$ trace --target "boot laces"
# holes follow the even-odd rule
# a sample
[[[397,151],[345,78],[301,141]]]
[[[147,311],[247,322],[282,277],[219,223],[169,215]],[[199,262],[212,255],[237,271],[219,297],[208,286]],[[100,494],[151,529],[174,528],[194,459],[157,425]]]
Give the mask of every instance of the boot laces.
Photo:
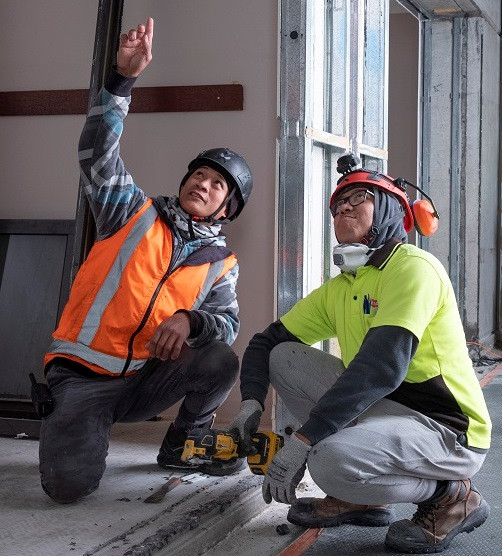
[[[439,505],[433,503],[431,504],[423,505],[419,505],[418,508],[413,516],[411,521],[424,528],[428,530],[435,530],[436,518],[435,510],[439,510]]]

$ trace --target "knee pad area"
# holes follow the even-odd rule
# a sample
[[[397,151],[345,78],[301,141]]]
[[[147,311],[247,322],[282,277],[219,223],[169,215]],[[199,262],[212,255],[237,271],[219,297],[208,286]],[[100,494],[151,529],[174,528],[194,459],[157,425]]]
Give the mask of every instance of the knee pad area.
[[[106,467],[104,461],[97,461],[83,454],[67,456],[59,452],[56,456],[50,454],[46,454],[41,458],[40,471],[42,488],[46,493],[50,497],[57,502],[64,504],[74,502],[90,494],[97,489]]]
[[[58,478],[54,477],[48,480],[42,479],[42,487],[46,494],[57,503],[63,504],[67,504],[75,502],[87,496],[97,489],[99,485],[99,480],[95,480],[90,484],[84,482],[77,477],[67,476],[63,476]]]
[[[234,351],[226,344],[222,342],[213,342],[205,349],[201,350],[200,355],[194,363],[194,368],[207,378],[215,377],[219,383],[226,382],[233,384],[237,379],[239,368],[239,363],[238,358]]]
[[[274,347],[270,353],[269,366],[269,374],[271,383],[275,388],[280,390],[283,387],[288,387],[287,385],[294,380],[297,375],[299,367],[303,369],[302,363],[304,354],[302,351],[304,346],[295,342],[283,342]]]
[[[308,458],[308,467],[310,475],[316,484],[328,495],[346,500],[350,500],[350,496],[357,487],[362,484],[358,471],[357,462],[350,455],[346,453],[347,447],[343,445],[338,445],[333,441],[331,436],[330,440],[321,441],[314,446],[311,451]]]

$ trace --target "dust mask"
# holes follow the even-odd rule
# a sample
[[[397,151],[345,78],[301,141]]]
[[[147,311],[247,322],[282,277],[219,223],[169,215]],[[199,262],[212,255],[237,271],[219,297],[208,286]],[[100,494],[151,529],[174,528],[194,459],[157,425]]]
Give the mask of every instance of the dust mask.
[[[336,245],[333,249],[333,261],[335,265],[339,267],[341,271],[355,274],[358,268],[365,265],[368,261],[374,249],[371,249],[366,245],[359,243],[344,243]]]

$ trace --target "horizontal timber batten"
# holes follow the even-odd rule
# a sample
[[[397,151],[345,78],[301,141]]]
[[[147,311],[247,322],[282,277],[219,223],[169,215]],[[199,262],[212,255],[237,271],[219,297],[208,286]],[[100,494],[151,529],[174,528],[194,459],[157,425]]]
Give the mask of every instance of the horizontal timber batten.
[[[154,87],[135,87],[130,107],[130,113],[165,112],[219,111],[243,110],[243,87],[239,84],[218,85],[178,86]],[[88,98],[89,93],[87,89],[73,89],[71,90],[52,90],[0,92],[0,116],[58,115],[87,114]]]

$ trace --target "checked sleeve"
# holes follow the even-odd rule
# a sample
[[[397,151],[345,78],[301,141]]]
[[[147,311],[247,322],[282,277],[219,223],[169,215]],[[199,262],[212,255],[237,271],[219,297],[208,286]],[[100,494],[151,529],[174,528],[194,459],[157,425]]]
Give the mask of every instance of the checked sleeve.
[[[141,207],[148,200],[143,191],[136,186],[131,176],[127,171],[121,158],[119,141],[123,130],[123,121],[128,113],[131,89],[136,79],[125,78],[112,69],[104,87],[97,95],[88,113],[86,121],[79,140],[78,152],[81,182],[95,220],[98,241],[111,235],[124,225]]]

